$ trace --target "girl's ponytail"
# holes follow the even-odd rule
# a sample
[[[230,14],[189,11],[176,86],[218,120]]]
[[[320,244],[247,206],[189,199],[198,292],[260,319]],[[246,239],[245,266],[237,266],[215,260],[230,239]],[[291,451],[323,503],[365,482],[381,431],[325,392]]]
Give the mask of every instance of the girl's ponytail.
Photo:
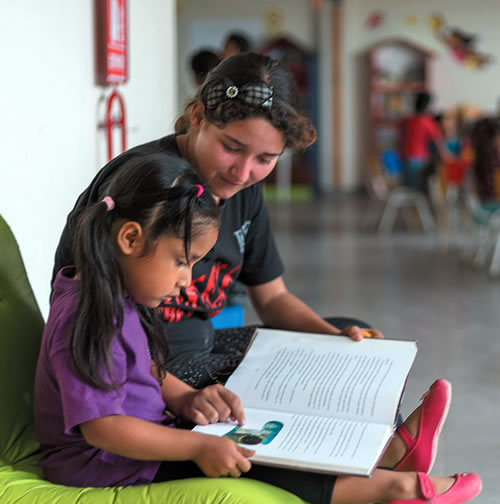
[[[120,327],[123,321],[123,307],[122,298],[116,295],[121,289],[123,283],[121,269],[111,242],[110,237],[113,220],[110,214],[114,207],[114,202],[109,196],[91,207],[80,217],[75,245],[74,255],[80,279],[80,292],[71,343],[71,356],[73,367],[81,379],[100,388],[112,388],[116,386],[113,379],[109,348],[117,326]],[[109,380],[103,378],[103,371],[107,372]],[[106,370],[100,369],[104,365]]]

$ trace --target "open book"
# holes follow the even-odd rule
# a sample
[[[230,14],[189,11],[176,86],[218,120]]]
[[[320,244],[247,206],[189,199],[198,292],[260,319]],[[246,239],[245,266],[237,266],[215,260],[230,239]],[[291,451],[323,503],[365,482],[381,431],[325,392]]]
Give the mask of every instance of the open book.
[[[370,476],[394,432],[398,408],[409,372],[417,352],[416,342],[411,341],[367,339],[357,343],[346,337],[263,329],[257,329],[255,337],[243,360],[225,385],[240,397],[245,409],[246,423],[243,427],[229,422],[194,427],[197,432],[229,437],[246,447],[256,450],[251,462],[319,472]]]

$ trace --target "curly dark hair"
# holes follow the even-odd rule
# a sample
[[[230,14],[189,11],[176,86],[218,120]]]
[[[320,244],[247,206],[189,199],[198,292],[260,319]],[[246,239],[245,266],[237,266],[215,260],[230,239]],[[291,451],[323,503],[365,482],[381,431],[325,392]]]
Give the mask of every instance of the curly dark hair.
[[[266,119],[283,134],[287,146],[299,148],[306,148],[314,143],[317,135],[315,127],[308,118],[298,111],[299,99],[296,85],[292,75],[276,60],[264,55],[250,52],[229,57],[222,62],[209,72],[203,86],[199,89],[194,99],[187,104],[183,116],[177,120],[175,128],[177,134],[186,133],[189,129],[189,114],[192,106],[199,101],[203,101],[202,94],[204,87],[217,80],[230,80],[238,87],[251,82],[264,82],[273,88],[273,107],[255,106],[249,105],[239,100],[229,100],[223,101],[214,109],[205,109],[205,118],[219,127],[223,127],[232,121],[244,120],[250,118],[261,117]]]

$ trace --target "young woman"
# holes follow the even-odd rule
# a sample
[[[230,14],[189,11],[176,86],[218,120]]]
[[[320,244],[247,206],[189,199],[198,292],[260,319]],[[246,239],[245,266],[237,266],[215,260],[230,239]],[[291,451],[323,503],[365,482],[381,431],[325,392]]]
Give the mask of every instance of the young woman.
[[[283,329],[346,335],[354,339],[363,339],[359,321],[337,318],[326,321],[288,291],[282,277],[284,269],[274,241],[259,183],[272,171],[285,147],[306,148],[315,141],[316,133],[310,121],[297,111],[298,97],[293,77],[276,61],[255,52],[229,57],[210,72],[205,82],[176,125],[176,133],[129,150],[108,163],[81,195],[69,216],[56,253],[53,279],[62,266],[74,264],[72,249],[76,219],[83,209],[102,199],[109,176],[121,170],[128,160],[142,154],[158,152],[178,155],[191,163],[219,204],[221,213],[221,231],[214,249],[194,267],[191,286],[180,289],[180,294],[162,303],[158,310],[168,328],[170,349],[168,370],[196,388],[223,380],[235,368],[248,344],[253,328],[240,328],[234,331],[214,331],[209,319],[226,307],[228,289],[238,280],[246,286],[251,301],[265,326]],[[373,328],[368,334],[375,337],[383,336]]]
[[[161,154],[131,156],[111,178],[101,199],[82,212],[77,221],[74,253],[76,266],[65,266],[56,276],[48,321],[44,333],[35,382],[35,414],[37,434],[42,450],[40,461],[46,478],[56,483],[74,486],[127,486],[204,475],[209,477],[246,475],[284,488],[312,503],[366,503],[402,499],[421,504],[435,491],[439,494],[433,502],[455,504],[465,502],[480,491],[480,479],[472,474],[444,478],[427,476],[435,456],[438,436],[447,413],[451,392],[449,384],[441,379],[432,386],[422,404],[401,428],[406,434],[391,443],[380,463],[393,467],[397,471],[376,470],[373,478],[339,477],[255,466],[247,459],[254,454],[229,439],[200,434],[166,425],[165,409],[190,421],[203,424],[231,419],[243,424],[244,412],[240,400],[219,383],[198,391],[164,370],[167,351],[165,341],[155,313],[148,311],[190,286],[192,265],[204,258],[215,244],[219,227],[218,207],[198,177],[182,160]]]

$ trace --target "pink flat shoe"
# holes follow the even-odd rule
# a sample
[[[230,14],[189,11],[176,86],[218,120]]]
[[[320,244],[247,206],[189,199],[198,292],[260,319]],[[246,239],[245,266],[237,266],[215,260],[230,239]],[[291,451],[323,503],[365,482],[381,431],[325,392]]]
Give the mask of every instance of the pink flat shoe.
[[[407,453],[394,468],[394,470],[401,471],[411,471],[429,473],[433,466],[437,453],[438,439],[447,416],[451,402],[452,390],[451,383],[443,379],[438,379],[431,386],[428,391],[424,394],[421,409],[421,413],[418,433],[415,439],[403,424],[398,427],[396,431],[407,446]]]
[[[432,502],[432,504],[462,504],[476,497],[482,491],[482,482],[480,477],[473,473],[464,473],[454,475],[455,481],[451,487],[445,492],[441,494],[436,494],[434,486],[426,473],[417,473],[419,483],[422,497],[415,499],[400,500],[387,502],[387,504],[423,504]]]

